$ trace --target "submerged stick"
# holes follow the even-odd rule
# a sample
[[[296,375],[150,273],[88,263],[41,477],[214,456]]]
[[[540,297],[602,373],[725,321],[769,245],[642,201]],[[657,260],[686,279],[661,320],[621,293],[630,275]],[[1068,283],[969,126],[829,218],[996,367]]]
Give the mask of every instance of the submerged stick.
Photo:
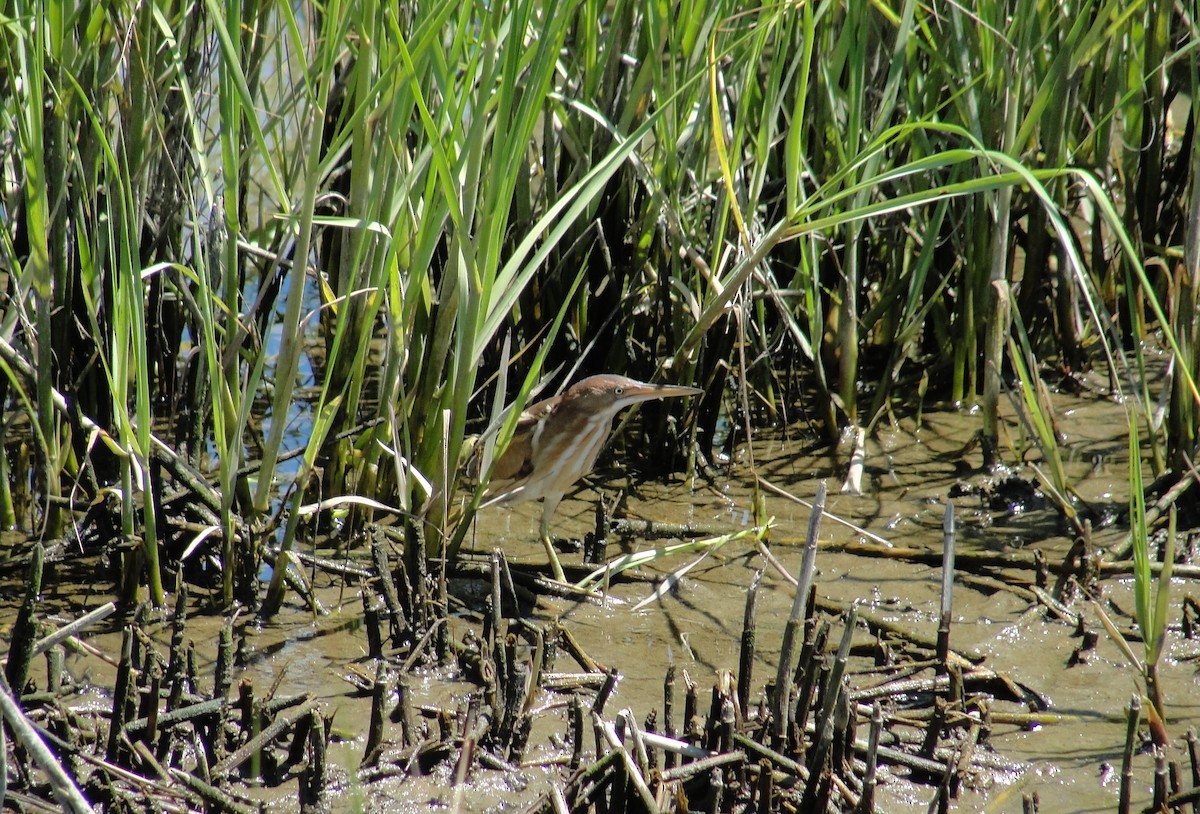
[[[27,590],[16,620],[13,625],[8,655],[5,664],[5,676],[10,687],[18,694],[24,690],[30,664],[34,654],[36,627],[34,620],[35,608],[40,599],[45,552],[43,546],[39,543],[35,545],[29,570]]]
[[[764,570],[759,569],[755,573],[748,588],[745,609],[739,656],[739,665],[737,683],[737,696],[738,704],[743,716],[747,713],[749,705],[750,688],[755,650],[757,597]]]
[[[370,711],[370,718],[367,733],[362,764],[368,766],[376,765],[380,756],[384,733],[385,706],[390,690],[386,666],[386,662],[381,659],[376,662],[375,680],[372,689],[372,701]]]
[[[808,764],[811,772],[816,773],[822,771],[822,765],[828,765],[827,760],[833,743],[835,714],[842,696],[848,694],[848,688],[843,685],[843,678],[847,664],[856,618],[856,606],[851,606],[846,618],[842,639],[828,675],[822,687],[822,706],[815,724],[814,750]],[[837,767],[835,763],[828,771],[836,771]]]
[[[859,812],[875,812],[874,797],[878,764],[878,754],[879,742],[883,727],[883,711],[882,704],[877,700],[873,706],[866,753],[864,757],[866,767],[863,780]]]
[[[1137,729],[1140,718],[1141,703],[1139,695],[1135,694],[1131,697],[1128,707],[1128,721],[1126,739],[1123,755],[1119,791],[1118,814],[1129,814],[1130,810],[1133,780],[1132,761],[1137,739]]]
[[[220,628],[217,655],[214,673],[214,696],[224,696],[228,694],[232,681],[231,673],[233,662],[233,620],[231,616]]]
[[[390,715],[390,721],[400,723],[401,735],[401,747],[406,748],[416,743],[416,726],[410,696],[411,691],[407,673],[401,673],[397,680],[397,702]]]
[[[371,535],[371,552],[374,569],[374,577],[379,587],[389,617],[392,640],[394,644],[399,644],[404,631],[407,626],[403,609],[400,602],[399,593],[389,565],[386,546],[386,539],[380,535]]]
[[[111,711],[109,735],[106,751],[106,759],[112,763],[116,763],[120,739],[127,721],[133,682],[132,653],[134,636],[132,628],[127,626],[123,631],[121,655],[114,687],[112,711]]]
[[[176,576],[176,595],[175,610],[172,620],[172,630],[170,642],[169,657],[165,678],[169,688],[166,706],[167,711],[176,709],[183,700],[184,686],[186,680],[187,652],[185,644],[188,588],[180,568]]]
[[[948,501],[945,507],[943,523],[943,546],[941,599],[936,656],[941,672],[949,669],[949,644],[952,609],[952,591],[954,574],[955,546],[955,523],[953,503]]]
[[[1200,756],[1198,756],[1196,731],[1194,727],[1189,727],[1186,734],[1187,749],[1188,753],[1193,787],[1200,788]]]
[[[672,659],[668,664],[664,680],[663,720],[662,731],[664,736],[671,739],[675,738],[676,730],[674,722],[674,700],[676,676],[676,667]],[[674,767],[677,758],[673,752],[668,751],[664,756],[664,769],[668,770]]]

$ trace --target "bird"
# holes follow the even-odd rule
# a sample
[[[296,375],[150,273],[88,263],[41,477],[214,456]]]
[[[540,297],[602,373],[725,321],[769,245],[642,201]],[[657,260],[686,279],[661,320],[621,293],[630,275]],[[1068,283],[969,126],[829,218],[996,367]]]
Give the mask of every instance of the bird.
[[[499,504],[510,504],[542,498],[544,505],[540,525],[540,537],[546,549],[555,581],[566,582],[562,567],[550,538],[550,522],[564,494],[581,478],[590,472],[611,431],[613,418],[623,409],[648,400],[699,395],[704,391],[690,386],[646,383],[616,374],[599,374],[582,379],[560,394],[529,406],[522,412],[512,439],[492,468],[486,499],[480,505],[480,509]]]

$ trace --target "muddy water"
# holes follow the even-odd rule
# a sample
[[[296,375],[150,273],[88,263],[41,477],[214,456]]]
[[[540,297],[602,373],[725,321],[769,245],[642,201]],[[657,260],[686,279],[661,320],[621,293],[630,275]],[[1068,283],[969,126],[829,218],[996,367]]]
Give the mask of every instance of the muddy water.
[[[1043,812],[1114,811],[1125,728],[1124,710],[1140,682],[1114,643],[1103,636],[1089,665],[1066,667],[1079,641],[1072,628],[1008,592],[983,593],[961,584],[955,586],[952,647],[986,657],[986,665],[1043,695],[1062,722],[1031,729],[998,725],[990,741],[1000,755],[1022,763],[1023,771],[991,775],[958,802],[962,810],[1020,811],[1022,794],[1038,794]],[[754,551],[727,547],[691,572],[673,595],[638,613],[580,605],[562,612],[587,647],[620,667],[624,677],[616,701],[642,714],[661,705],[663,675],[669,658],[708,687],[716,669],[736,670],[746,586],[763,561]],[[910,419],[880,432],[867,449],[868,477],[859,498],[838,494],[841,478],[829,478],[828,511],[897,545],[940,551],[944,502],[955,483],[978,481],[979,451],[963,451],[978,426],[977,416],[945,411],[926,416],[921,430]],[[937,629],[940,568],[850,553],[862,535],[828,520],[821,529],[821,544],[840,550],[818,554],[817,591],[825,599],[854,602],[934,638]],[[1123,412],[1112,404],[1063,400],[1060,407],[1069,450],[1069,472],[1082,496],[1100,509],[1127,500]],[[960,553],[1042,549],[1052,564],[1062,560],[1071,545],[1051,507],[1034,500],[1020,513],[990,508],[982,497],[956,498]],[[745,467],[718,490],[676,488],[660,492],[645,487],[628,512],[649,518],[733,528],[750,501]],[[812,498],[818,479],[845,467],[827,453],[797,455],[795,441],[760,438],[753,455],[759,476],[801,497]],[[1181,642],[1177,625],[1162,667],[1172,734],[1178,737],[1200,721],[1195,642]],[[782,628],[792,601],[791,585],[768,567],[759,599],[759,659],[753,693],[774,670]],[[773,495],[767,509],[776,519],[772,549],[788,568],[799,570],[799,543],[809,519],[808,509]],[[895,783],[881,811],[925,811],[933,790]],[[1148,802],[1153,762],[1143,755],[1135,762],[1135,807]],[[582,534],[592,516],[587,505],[569,504],[562,530]],[[1106,595],[1119,609],[1133,607],[1130,580],[1106,580]],[[615,593],[633,603],[650,594],[651,585],[626,586]],[[1114,528],[1098,532],[1093,539],[1102,547],[1117,543],[1124,531]],[[502,539],[515,556],[538,557],[536,547],[517,548]],[[1079,603],[1093,630],[1103,630],[1093,612]],[[1019,705],[996,703],[994,711],[1024,711]],[[511,524],[524,529],[534,522],[531,516]],[[1177,595],[1196,588],[1177,581]]]
[[[1089,664],[1067,668],[1068,659],[1079,642],[1071,629],[1007,590],[986,593],[959,581],[954,590],[953,648],[985,656],[987,665],[1047,698],[1060,721],[1031,728],[997,724],[989,743],[1018,768],[986,774],[957,800],[958,810],[1021,811],[1021,794],[1038,794],[1043,812],[1115,811],[1124,730],[1124,710],[1139,680],[1115,645],[1103,635]],[[943,505],[956,483],[982,483],[979,452],[967,443],[980,425],[977,416],[944,409],[882,427],[868,443],[864,496],[839,495],[846,454],[811,448],[800,433],[758,436],[751,456],[743,449],[722,484],[640,485],[617,514],[733,532],[744,525],[755,472],[777,488],[807,500],[824,477],[830,489],[827,511],[895,545],[940,551]],[[368,717],[368,702],[345,678],[356,672],[370,676],[358,589],[318,575],[318,591],[329,613],[316,618],[292,604],[271,624],[245,627],[249,659],[242,675],[264,688],[278,681],[278,693],[312,692],[335,714],[336,810],[420,811],[432,803],[478,812],[527,805],[541,792],[554,769],[530,767],[520,778],[485,772],[455,798],[445,774],[364,786],[354,779]],[[540,610],[545,619],[560,617],[596,661],[619,668],[622,678],[608,709],[632,708],[639,720],[661,705],[667,663],[691,675],[705,693],[719,670],[736,671],[746,587],[765,562],[748,543],[730,543],[692,568],[673,592],[636,613],[630,607],[652,593],[656,571],[644,568],[637,580],[616,585],[607,604],[551,600]],[[827,518],[822,525],[816,588],[820,597],[860,606],[932,638],[936,632],[940,568],[855,552],[865,539],[851,528]],[[1118,507],[1126,500],[1123,411],[1107,401],[1062,399],[1058,405],[1070,460],[1068,467],[1081,495],[1096,507]],[[1062,560],[1071,544],[1052,508],[1031,496],[1019,512],[992,507],[978,493],[956,498],[960,553],[1042,549],[1052,565]],[[1182,734],[1200,721],[1196,643],[1181,640],[1176,609],[1162,676],[1171,732],[1177,743],[1171,758],[1183,761]],[[539,506],[488,509],[471,543],[479,554],[500,546],[514,562],[542,563],[545,555],[535,539]],[[758,600],[758,654],[750,696],[756,701],[775,666],[783,626],[792,602],[791,584],[767,566]],[[771,549],[786,568],[797,572],[808,509],[771,492],[766,507],[775,520]],[[554,739],[566,731],[564,701],[548,694],[527,755],[530,763],[559,756]],[[579,537],[592,526],[595,492],[587,488],[561,505],[555,521],[558,535]],[[417,702],[449,707],[469,689],[446,674],[424,673],[413,688]],[[925,811],[934,790],[895,781],[882,788],[880,811]],[[111,686],[110,667],[94,657],[74,656],[69,666],[75,675],[89,675],[98,687]],[[1131,582],[1114,577],[1103,581],[1112,614],[1132,607]],[[1142,755],[1135,761],[1135,809],[1148,803],[1154,765]],[[192,617],[188,634],[200,644],[215,641],[219,620]],[[295,807],[294,790],[261,793],[281,812]],[[468,607],[483,607],[475,586],[458,582],[454,591]],[[1121,539],[1121,528],[1097,531],[1095,542],[1104,547]],[[647,546],[643,540],[610,543],[609,556]],[[101,633],[91,638],[105,652],[116,653],[119,639]],[[1008,460],[1018,460],[1018,426],[1010,421]],[[1024,712],[1022,705],[997,701],[994,712]],[[1092,610],[1077,602],[1093,629],[1102,630]],[[1028,581],[1032,575],[1015,571],[990,575]],[[658,569],[667,572],[691,561],[681,556]],[[463,610],[455,637],[472,624]],[[1176,582],[1176,597],[1196,587]],[[622,483],[600,484],[610,497]],[[572,668],[564,654],[557,669]],[[167,639],[165,620],[158,638]]]

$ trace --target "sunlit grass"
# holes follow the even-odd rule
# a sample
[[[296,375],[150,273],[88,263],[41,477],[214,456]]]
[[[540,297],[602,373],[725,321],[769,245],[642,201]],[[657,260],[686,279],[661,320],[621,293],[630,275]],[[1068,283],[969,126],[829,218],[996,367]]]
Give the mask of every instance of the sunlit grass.
[[[460,517],[445,511],[459,488],[457,464],[465,437],[491,424],[499,448],[512,429],[497,419],[550,371],[555,383],[601,369],[703,384],[716,394],[736,380],[743,428],[787,414],[800,387],[816,389],[813,431],[834,442],[848,426],[870,428],[923,382],[936,398],[981,405],[987,464],[1003,462],[995,431],[1002,392],[1011,392],[1043,454],[1044,486],[1072,516],[1041,371],[1107,366],[1116,392],[1151,405],[1142,341],[1166,347],[1174,358],[1166,420],[1146,423],[1153,470],[1181,472],[1197,440],[1195,218],[1185,195],[1199,168],[1166,125],[1168,101],[1182,93],[1197,107],[1196,23],[1155,7],[1096,1],[1073,15],[1038,0],[964,8],[818,2],[744,9],[725,1],[668,9],[634,2],[347,4],[207,3],[121,7],[17,3],[0,37],[6,154],[0,256],[9,289],[0,304],[5,421],[28,411],[32,466],[0,470],[13,485],[31,483],[36,510],[0,502],[5,520],[26,517],[39,536],[62,537],[77,505],[113,488],[119,494],[125,590],[162,601],[163,574],[176,567],[182,532],[158,512],[156,497],[179,473],[159,471],[158,442],[216,487],[202,523],[219,530],[220,604],[257,600],[261,555],[328,529],[299,508],[350,493],[395,508],[434,553],[455,554],[480,493]],[[300,392],[314,392],[299,451],[284,449]],[[698,419],[702,454],[729,406],[710,398]],[[351,533],[372,513],[363,502],[344,516]],[[277,579],[267,609],[284,599]]]

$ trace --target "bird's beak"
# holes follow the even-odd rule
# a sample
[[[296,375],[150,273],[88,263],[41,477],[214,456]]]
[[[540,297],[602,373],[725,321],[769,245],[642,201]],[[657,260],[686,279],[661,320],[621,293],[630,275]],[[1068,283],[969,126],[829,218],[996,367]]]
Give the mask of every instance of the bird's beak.
[[[618,399],[621,403],[629,405],[655,399],[701,395],[704,391],[698,388],[687,386],[663,384],[649,384],[640,383],[626,387]]]

